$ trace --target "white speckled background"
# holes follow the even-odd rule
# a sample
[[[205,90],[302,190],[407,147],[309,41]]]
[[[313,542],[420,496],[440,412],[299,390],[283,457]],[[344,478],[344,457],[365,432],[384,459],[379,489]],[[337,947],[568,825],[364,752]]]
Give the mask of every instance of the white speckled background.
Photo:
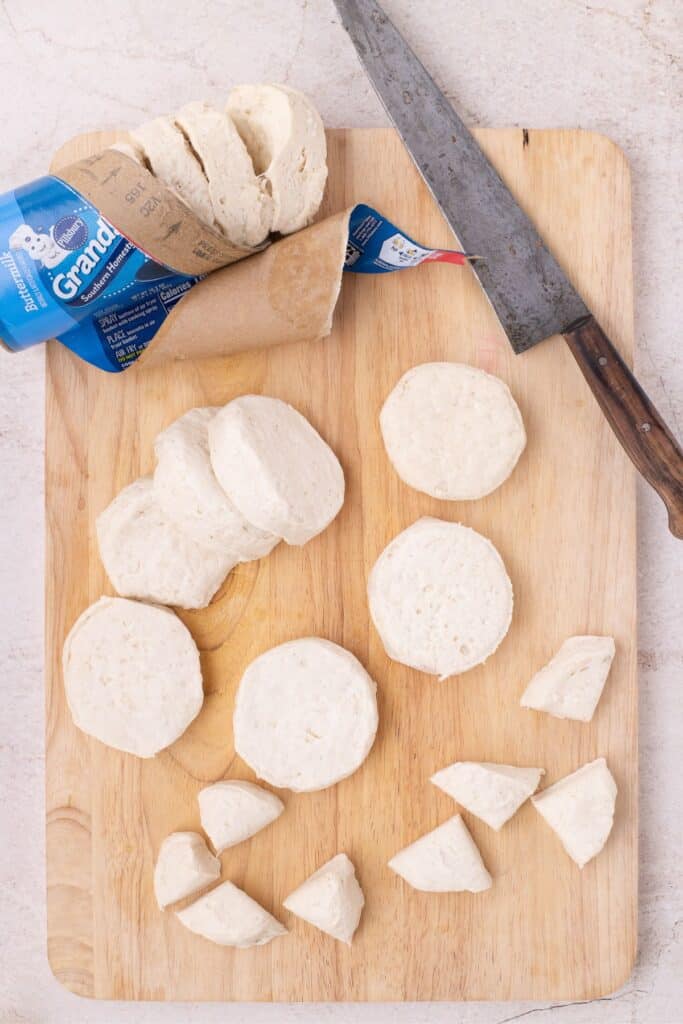
[[[0,596],[3,624],[0,639],[0,907],[0,1021],[4,1024],[153,1024],[337,1022],[495,1024],[521,1019],[579,1024],[681,1024],[683,1020],[683,775],[681,768],[683,725],[683,547],[669,536],[660,502],[643,486],[640,491],[641,878],[639,959],[630,982],[610,998],[582,1004],[443,1004],[314,1006],[126,1004],[85,1002],[62,990],[50,973],[45,954],[43,799],[43,353],[40,348],[13,357],[0,352]],[[683,383],[680,180],[683,152],[680,118],[682,11],[677,0],[385,0],[384,6],[471,125],[586,128],[606,133],[624,148],[632,166],[634,195],[637,367],[642,382],[680,439],[683,434]],[[0,0],[0,85],[3,151],[0,190],[19,184],[45,172],[51,152],[68,137],[88,129],[129,125],[199,97],[220,101],[232,82],[282,80],[309,92],[329,126],[385,124],[384,115],[327,0],[118,0],[117,4],[83,0]]]

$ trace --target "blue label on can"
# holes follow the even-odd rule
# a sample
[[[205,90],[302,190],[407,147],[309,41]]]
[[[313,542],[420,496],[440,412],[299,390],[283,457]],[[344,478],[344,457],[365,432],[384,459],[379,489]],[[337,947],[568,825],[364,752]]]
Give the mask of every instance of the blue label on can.
[[[90,364],[111,372],[119,372],[131,365],[154,337],[173,308],[201,278],[180,274],[156,261],[122,234],[86,199],[57,177],[46,176],[0,197],[0,337],[10,349],[21,350],[55,337]],[[344,270],[359,273],[385,273],[432,261],[462,264],[468,258],[461,252],[421,247],[373,208],[360,203],[351,213]]]
[[[379,274],[414,267],[426,262],[440,262],[462,265],[469,259],[463,252],[451,250],[427,248],[417,243],[376,210],[364,204],[357,204],[351,212],[344,270],[356,273]]]
[[[183,275],[157,262],[118,232],[94,206],[58,178],[46,176],[0,197],[0,336],[10,349],[24,349],[54,336],[88,362],[108,371],[119,372],[135,361],[159,329],[171,309],[200,278]]]

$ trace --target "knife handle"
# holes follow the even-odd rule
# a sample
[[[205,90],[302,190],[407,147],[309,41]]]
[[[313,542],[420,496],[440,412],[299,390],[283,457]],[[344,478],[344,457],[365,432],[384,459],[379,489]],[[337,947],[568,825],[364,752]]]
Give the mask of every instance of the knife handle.
[[[619,441],[640,473],[661,497],[668,511],[670,532],[678,538],[683,538],[683,453],[675,438],[607,336],[594,318],[590,315],[564,332],[564,337],[587,382]]]

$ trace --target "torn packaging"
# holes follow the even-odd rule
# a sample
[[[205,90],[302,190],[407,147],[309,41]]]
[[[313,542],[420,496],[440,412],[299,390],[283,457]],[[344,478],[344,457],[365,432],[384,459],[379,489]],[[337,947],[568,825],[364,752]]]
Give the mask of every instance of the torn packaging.
[[[195,286],[175,308],[137,361],[143,367],[158,365],[166,360],[228,356],[242,351],[322,338],[330,334],[334,310],[341,286],[351,208],[280,240],[257,255],[211,274]]]

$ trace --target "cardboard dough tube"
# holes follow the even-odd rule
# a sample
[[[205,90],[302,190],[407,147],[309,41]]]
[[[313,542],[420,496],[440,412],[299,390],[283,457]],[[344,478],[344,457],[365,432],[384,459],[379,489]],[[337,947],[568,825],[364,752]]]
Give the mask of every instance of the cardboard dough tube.
[[[319,339],[330,334],[334,309],[339,295],[348,238],[351,207],[257,250],[240,249],[204,223],[149,171],[117,150],[103,147],[129,139],[124,131],[81,136],[80,147],[92,153],[75,162],[66,162],[60,150],[54,157],[50,169],[93,203],[117,229],[155,259],[185,274],[206,274],[170,312],[163,325],[129,370],[151,367],[168,360],[207,358],[290,342]]]
[[[215,357],[290,342],[319,339],[330,334],[333,315],[340,289],[347,244],[351,207],[272,244],[265,251],[212,273],[196,285],[174,308],[135,365],[143,369],[171,360]]]
[[[118,231],[155,259],[176,271],[190,275],[200,275],[225,266],[261,250],[263,246],[253,249],[236,246],[216,230],[204,223],[160,181],[145,168],[117,150],[108,148],[63,167],[57,154],[53,160],[50,170],[95,206]]]

